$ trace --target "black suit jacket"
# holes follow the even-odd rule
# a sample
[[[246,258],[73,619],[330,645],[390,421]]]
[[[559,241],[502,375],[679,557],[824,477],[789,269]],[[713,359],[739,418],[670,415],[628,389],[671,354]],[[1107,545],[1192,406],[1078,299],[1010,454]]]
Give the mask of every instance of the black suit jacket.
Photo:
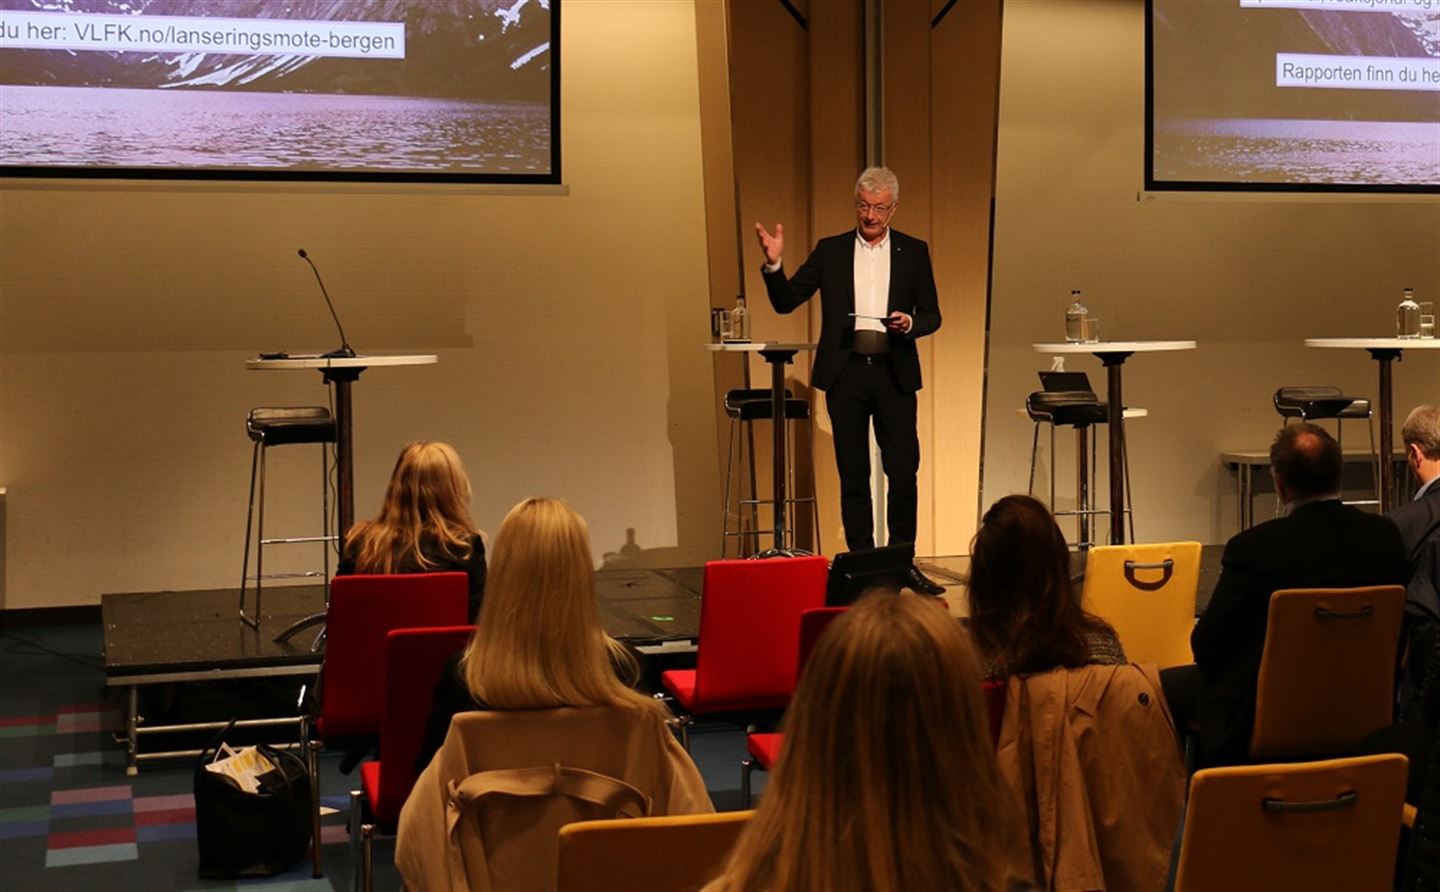
[[[1364,513],[1335,499],[1300,506],[1288,517],[1277,518],[1237,534],[1227,543],[1222,560],[1222,573],[1210,601],[1192,633],[1192,650],[1202,678],[1197,713],[1200,742],[1211,763],[1245,759],[1254,718],[1256,684],[1267,626],[1270,595],[1277,590],[1296,588],[1332,588],[1403,584],[1409,575],[1403,546],[1397,528],[1384,517]]]
[[[854,333],[854,319],[849,315],[855,311],[854,274],[855,230],[820,240],[804,264],[788,279],[783,270],[763,274],[771,305],[781,314],[790,313],[808,300],[818,288],[822,294],[821,330],[812,375],[813,385],[827,391],[838,378],[849,355]],[[890,333],[891,365],[899,391],[910,394],[923,386],[915,340],[940,328],[941,318],[933,272],[926,242],[890,229],[890,280],[887,313],[899,310],[912,316],[912,330],[904,335]]]
[[[1429,488],[1421,498],[1395,508],[1387,515],[1399,530],[1406,550],[1410,571],[1407,587],[1407,613],[1418,619],[1427,620],[1432,623],[1440,620],[1440,594],[1436,591],[1440,582],[1440,482]]]

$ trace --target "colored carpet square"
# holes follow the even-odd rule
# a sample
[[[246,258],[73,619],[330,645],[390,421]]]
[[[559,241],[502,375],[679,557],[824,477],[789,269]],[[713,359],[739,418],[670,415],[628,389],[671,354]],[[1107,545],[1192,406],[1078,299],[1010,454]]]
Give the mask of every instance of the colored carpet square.
[[[133,799],[134,811],[138,813],[150,811],[166,811],[185,808],[193,812],[194,804],[193,794],[187,793],[153,796],[138,796]]]
[[[48,868],[100,863],[138,860],[138,846],[133,842],[116,844],[47,850],[45,865]]]
[[[52,806],[50,815],[51,819],[67,819],[113,815],[130,815],[132,811],[132,803],[127,799],[72,803]]]
[[[48,848],[52,850],[56,849],[86,847],[103,847],[135,842],[135,828],[131,826],[106,829],[65,832],[53,832],[49,835]]]
[[[52,793],[51,800],[51,805],[62,805],[86,802],[92,802],[122,799],[129,800],[132,796],[132,789],[129,784],[112,786],[85,788],[69,790],[57,790]]]
[[[165,824],[158,824],[147,826],[136,826],[136,841],[142,843],[146,843],[182,839],[194,839],[196,834],[196,827],[193,821]]]
[[[4,727],[0,727],[0,739],[7,738],[17,738],[34,737],[55,734],[55,727],[53,721],[42,724],[21,724]]]
[[[53,779],[54,771],[53,767],[36,767],[34,768],[8,769],[0,770],[0,783],[22,783],[45,782]]]
[[[7,823],[19,823],[48,820],[50,813],[50,805],[34,805],[32,806],[12,807],[0,809],[0,824]]]
[[[172,824],[193,823],[195,819],[195,811],[194,807],[164,810],[152,810],[134,813],[134,824],[138,827]]]
[[[54,725],[55,716],[13,716],[11,717],[0,717],[0,728],[27,726],[48,725]]]
[[[101,752],[85,752],[81,753],[58,753],[53,758],[53,766],[57,768],[63,768],[98,765],[102,764],[105,754]]]
[[[348,843],[349,839],[348,830],[344,824],[334,824],[332,825],[322,825],[321,830],[321,839],[322,845],[327,845],[341,843]]]
[[[0,839],[12,839],[38,837],[46,837],[49,832],[49,820],[42,821],[16,822],[0,824]]]

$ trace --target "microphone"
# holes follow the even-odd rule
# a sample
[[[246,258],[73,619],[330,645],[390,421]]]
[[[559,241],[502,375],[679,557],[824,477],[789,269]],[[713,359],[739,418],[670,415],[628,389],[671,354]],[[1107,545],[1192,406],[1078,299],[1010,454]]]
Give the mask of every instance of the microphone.
[[[317,267],[309,257],[304,248],[300,248],[297,253],[300,258],[304,260],[311,266],[341,338],[341,347],[320,355],[324,358],[344,358],[355,357],[356,353],[349,345],[341,324],[332,302],[324,285]]]

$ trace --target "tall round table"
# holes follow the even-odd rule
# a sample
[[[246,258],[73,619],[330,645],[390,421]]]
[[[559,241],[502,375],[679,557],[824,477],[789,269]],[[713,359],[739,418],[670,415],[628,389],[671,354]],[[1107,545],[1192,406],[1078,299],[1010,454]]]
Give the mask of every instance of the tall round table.
[[[753,556],[758,558],[805,555],[809,553],[802,549],[785,547],[786,531],[788,463],[787,438],[784,404],[784,366],[792,362],[796,353],[815,349],[815,343],[741,342],[727,341],[705,345],[707,350],[714,352],[757,352],[771,365],[772,373],[773,481],[773,506],[774,526],[772,547]]]
[[[1391,458],[1393,454],[1393,396],[1391,363],[1407,349],[1440,349],[1440,340],[1432,338],[1353,338],[1309,338],[1304,341],[1306,347],[1367,350],[1377,363],[1379,371],[1379,392],[1380,430],[1379,453],[1381,458],[1379,480],[1381,512],[1388,512],[1393,502],[1393,470]]]
[[[338,532],[341,541],[354,520],[352,411],[351,386],[367,368],[374,367],[436,364],[438,360],[436,355],[363,355],[352,357],[323,357],[255,358],[246,360],[246,368],[257,371],[311,369],[318,370],[327,384],[333,384],[335,388],[336,455]]]
[[[1107,370],[1107,418],[1109,449],[1109,469],[1111,528],[1110,544],[1125,544],[1124,523],[1115,521],[1116,511],[1123,511],[1125,484],[1123,466],[1123,408],[1122,368],[1126,360],[1135,353],[1175,351],[1196,349],[1197,343],[1192,340],[1037,343],[1032,344],[1033,350],[1046,354],[1091,354],[1099,358]]]

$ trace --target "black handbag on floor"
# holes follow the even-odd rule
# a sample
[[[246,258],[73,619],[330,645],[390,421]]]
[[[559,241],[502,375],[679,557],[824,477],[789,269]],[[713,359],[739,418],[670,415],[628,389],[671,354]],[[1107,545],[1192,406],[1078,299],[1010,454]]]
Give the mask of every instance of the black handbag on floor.
[[[276,769],[259,776],[259,791],[252,793],[241,788],[231,777],[207,770],[205,766],[214,758],[226,733],[234,726],[231,721],[202,752],[195,767],[194,792],[200,877],[210,878],[271,876],[288,870],[308,853],[312,834],[311,783],[303,761],[295,755],[261,744],[256,748]]]

